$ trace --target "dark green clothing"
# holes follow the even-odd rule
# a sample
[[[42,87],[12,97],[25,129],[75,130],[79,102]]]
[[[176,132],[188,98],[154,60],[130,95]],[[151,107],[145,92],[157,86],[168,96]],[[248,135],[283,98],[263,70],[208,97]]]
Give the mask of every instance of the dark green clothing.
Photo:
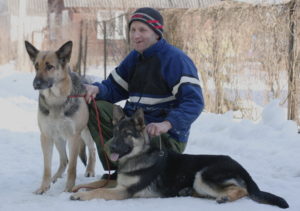
[[[98,129],[98,125],[97,121],[96,114],[93,103],[91,103],[89,107],[90,112],[88,127],[90,131],[94,141],[95,141],[99,157],[104,169],[108,171],[108,167],[103,152],[105,150],[109,155],[109,150],[108,148],[109,142],[113,135],[112,115],[113,109],[113,104],[106,101],[96,101],[99,113],[100,118],[100,123],[105,146],[103,150],[100,138]],[[161,135],[161,143],[160,145],[159,137],[155,137],[150,140],[159,148],[161,144],[162,149],[170,149],[179,153],[181,153],[184,151],[186,144],[185,142],[180,142],[170,137],[171,136],[167,133]],[[116,170],[116,164],[111,162],[110,163],[110,170]]]

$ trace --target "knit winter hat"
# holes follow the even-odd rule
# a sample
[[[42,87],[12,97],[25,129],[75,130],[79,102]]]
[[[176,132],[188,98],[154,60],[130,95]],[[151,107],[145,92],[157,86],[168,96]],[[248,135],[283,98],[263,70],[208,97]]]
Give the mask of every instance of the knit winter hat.
[[[142,22],[146,24],[157,34],[161,37],[163,36],[163,25],[164,23],[163,18],[160,13],[156,10],[152,8],[146,7],[142,8],[140,8],[135,11],[132,15],[129,22],[129,28],[130,30],[130,26],[133,21],[138,21]]]

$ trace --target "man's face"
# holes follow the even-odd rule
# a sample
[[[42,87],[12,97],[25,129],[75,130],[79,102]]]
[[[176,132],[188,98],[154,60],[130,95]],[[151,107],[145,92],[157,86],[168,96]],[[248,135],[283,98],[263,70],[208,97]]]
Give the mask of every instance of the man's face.
[[[159,37],[149,26],[139,21],[133,21],[131,24],[129,34],[130,38],[130,42],[133,48],[137,51],[141,53],[148,48],[154,44],[158,41]]]

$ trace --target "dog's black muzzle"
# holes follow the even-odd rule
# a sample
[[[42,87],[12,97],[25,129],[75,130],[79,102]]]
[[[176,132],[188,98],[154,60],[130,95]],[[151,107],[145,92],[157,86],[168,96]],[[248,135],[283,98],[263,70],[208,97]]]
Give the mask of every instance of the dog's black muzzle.
[[[112,153],[116,153],[120,155],[120,157],[125,156],[123,155],[129,154],[132,150],[132,146],[125,143],[123,142],[125,141],[117,141],[113,140],[109,147],[110,147],[110,152]]]
[[[35,90],[41,90],[45,89],[50,88],[53,86],[53,79],[44,80],[40,78],[35,77],[34,81],[33,82],[33,86]]]

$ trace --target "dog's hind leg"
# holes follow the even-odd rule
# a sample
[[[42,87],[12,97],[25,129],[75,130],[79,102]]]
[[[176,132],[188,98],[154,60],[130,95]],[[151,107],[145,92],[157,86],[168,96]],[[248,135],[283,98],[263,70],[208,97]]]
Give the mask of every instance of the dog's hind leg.
[[[87,127],[81,132],[81,136],[84,142],[88,148],[89,153],[88,164],[86,168],[85,176],[88,177],[94,177],[95,175],[95,169],[96,155],[96,151],[95,147],[94,142],[90,133],[89,129]]]
[[[248,193],[246,189],[239,186],[234,185],[226,187],[222,190],[220,195],[216,198],[216,201],[219,203],[224,203],[230,201],[230,202],[233,201],[237,200],[243,197],[248,195]]]
[[[42,133],[41,136],[41,145],[43,154],[44,162],[44,169],[42,183],[40,187],[34,192],[37,194],[42,194],[46,192],[50,187],[51,181],[51,167],[53,148],[53,144],[54,146],[53,140],[49,137]]]
[[[86,146],[86,145],[82,139],[79,140],[81,140],[80,142],[79,155],[80,159],[84,165],[85,166],[87,166],[87,161],[86,148],[85,150]]]
[[[67,176],[67,183],[65,188],[65,192],[71,192],[74,185],[75,185],[76,173],[77,159],[79,154],[79,150],[80,142],[79,144],[80,139],[80,135],[79,134],[75,134],[77,135],[74,135],[68,139],[69,153],[69,162]]]
[[[62,139],[59,139],[54,142],[57,149],[59,153],[60,161],[59,167],[57,171],[53,177],[52,176],[52,181],[54,184],[57,180],[57,179],[62,177],[62,175],[65,171],[66,167],[67,167],[68,159],[66,151],[66,141]]]
[[[195,176],[194,186],[193,186],[195,190],[199,195],[204,196],[215,198],[218,203],[224,203],[230,201],[234,201],[247,195],[248,195],[246,188],[239,184],[241,182],[236,179],[229,173],[223,170],[218,167],[211,167],[199,172],[197,172]]]
[[[204,180],[202,175],[203,173],[203,171],[201,171],[196,173],[194,182],[193,187],[196,192],[197,197],[210,198],[217,198],[219,194],[213,187]]]

